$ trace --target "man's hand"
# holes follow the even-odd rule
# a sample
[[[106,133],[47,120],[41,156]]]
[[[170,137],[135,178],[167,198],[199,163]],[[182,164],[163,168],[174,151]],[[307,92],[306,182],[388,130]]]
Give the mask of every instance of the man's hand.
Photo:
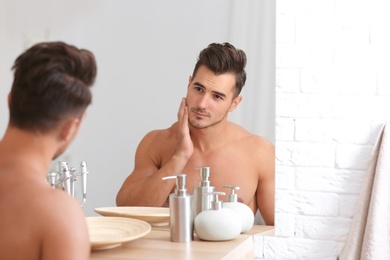
[[[191,157],[194,150],[194,147],[191,139],[188,121],[189,116],[188,113],[188,109],[185,98],[183,98],[180,105],[178,113],[178,121],[179,125],[178,138],[178,143],[176,149],[176,155],[180,156],[184,156],[187,160]]]

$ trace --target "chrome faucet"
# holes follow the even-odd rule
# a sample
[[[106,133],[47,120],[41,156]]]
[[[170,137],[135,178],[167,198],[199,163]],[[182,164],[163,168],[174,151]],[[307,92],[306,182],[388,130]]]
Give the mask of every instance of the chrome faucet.
[[[67,192],[70,196],[75,197],[75,183],[80,175],[81,176],[82,186],[82,201],[81,205],[84,207],[87,197],[87,176],[89,173],[86,162],[82,161],[80,165],[80,171],[78,174],[76,168],[72,167],[69,167],[67,162],[63,161],[57,161],[57,168],[56,172],[49,172],[47,175],[47,181],[51,186],[53,188],[61,189]]]

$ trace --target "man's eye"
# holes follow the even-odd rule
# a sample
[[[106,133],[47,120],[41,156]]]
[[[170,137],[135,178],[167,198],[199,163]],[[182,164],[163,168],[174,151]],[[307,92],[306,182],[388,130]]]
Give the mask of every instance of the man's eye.
[[[195,90],[198,91],[202,91],[202,88],[200,87],[195,87]]]
[[[223,97],[219,95],[215,95],[213,96],[217,99],[219,99],[223,100]]]

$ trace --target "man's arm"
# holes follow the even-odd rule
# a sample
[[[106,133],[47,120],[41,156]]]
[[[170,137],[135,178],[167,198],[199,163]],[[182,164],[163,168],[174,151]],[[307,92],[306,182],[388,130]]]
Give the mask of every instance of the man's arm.
[[[175,181],[162,181],[163,177],[179,173],[183,170],[193,152],[193,145],[189,134],[188,117],[188,109],[184,98],[180,105],[178,116],[179,129],[176,149],[174,154],[170,160],[164,165],[161,168],[155,158],[163,155],[154,155],[156,145],[160,145],[161,140],[156,132],[152,132],[145,136],[138,147],[136,152],[135,165],[134,171],[129,175],[123,184],[117,195],[116,202],[118,206],[161,206],[165,203],[175,184]]]
[[[165,203],[175,184],[175,181],[163,181],[162,178],[176,173],[180,173],[187,162],[185,158],[175,155],[162,167],[159,170],[157,163],[153,159],[151,155],[152,152],[149,147],[154,147],[150,145],[154,140],[153,132],[146,136],[141,142],[136,152],[135,167],[132,173],[127,177],[117,195],[116,202],[118,206],[151,206],[160,207]]]
[[[262,153],[261,164],[261,168],[262,174],[259,180],[257,190],[257,204],[260,212],[264,220],[266,225],[274,225],[275,189],[275,151],[274,147],[271,143],[267,143],[266,147]]]

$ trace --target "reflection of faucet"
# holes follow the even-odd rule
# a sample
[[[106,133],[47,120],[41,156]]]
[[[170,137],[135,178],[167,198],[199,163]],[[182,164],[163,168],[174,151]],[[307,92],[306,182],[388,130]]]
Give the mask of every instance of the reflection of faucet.
[[[88,171],[87,166],[85,161],[81,162],[81,168],[82,184],[83,190],[82,188],[83,198],[82,207],[84,207],[85,201],[86,203],[87,191],[87,176],[89,172]]]
[[[61,189],[67,192],[70,196],[75,197],[75,183],[80,175],[82,178],[82,197],[83,195],[82,203],[82,207],[84,207],[86,201],[87,195],[87,175],[89,172],[87,168],[87,165],[85,161],[81,162],[80,167],[81,168],[80,173],[76,173],[76,168],[72,167],[69,167],[67,162],[63,161],[57,161],[57,172],[49,172],[47,175],[47,181],[51,186],[52,188],[56,188]]]

